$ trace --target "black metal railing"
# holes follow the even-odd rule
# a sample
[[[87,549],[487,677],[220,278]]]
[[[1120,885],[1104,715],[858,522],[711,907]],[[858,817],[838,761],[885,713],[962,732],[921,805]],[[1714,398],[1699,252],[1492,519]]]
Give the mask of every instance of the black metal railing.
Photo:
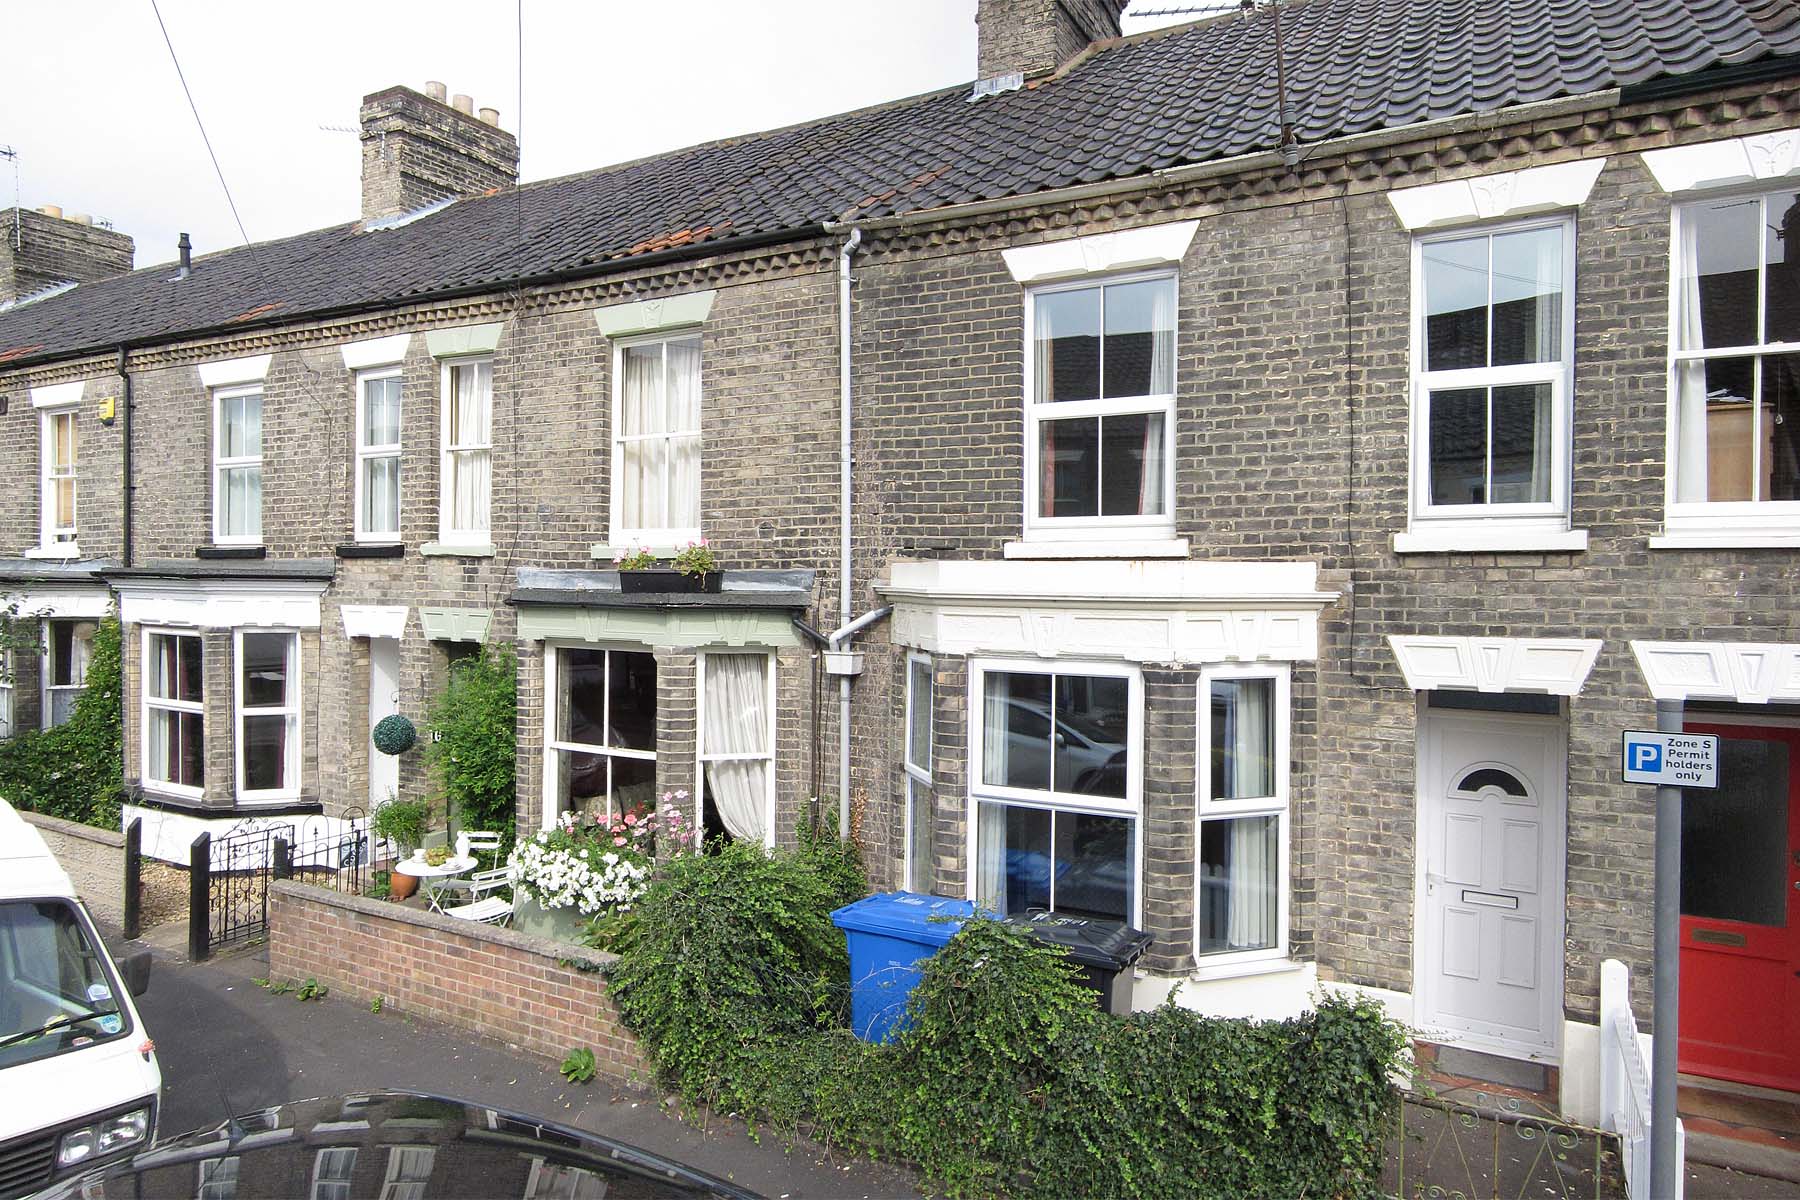
[[[1402,1103],[1382,1188],[1382,1194],[1408,1200],[1427,1198],[1467,1198],[1531,1197],[1559,1200],[1624,1200],[1626,1191],[1615,1139],[1611,1135],[1565,1121],[1511,1096],[1459,1092],[1456,1101],[1414,1093]]]
[[[279,840],[275,873],[278,878],[291,878],[347,894],[363,894],[369,882],[373,846],[367,816],[361,808],[352,808],[339,817],[310,817],[293,825],[289,835]]]

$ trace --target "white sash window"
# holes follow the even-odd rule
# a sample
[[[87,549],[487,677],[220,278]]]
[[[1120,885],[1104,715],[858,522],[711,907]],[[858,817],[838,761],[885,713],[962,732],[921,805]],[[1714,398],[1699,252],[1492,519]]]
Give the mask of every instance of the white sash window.
[[[1226,956],[1245,959],[1285,957],[1288,898],[1288,670],[1279,667],[1213,668],[1202,673],[1198,724],[1200,815],[1196,861],[1196,956],[1206,960]]]

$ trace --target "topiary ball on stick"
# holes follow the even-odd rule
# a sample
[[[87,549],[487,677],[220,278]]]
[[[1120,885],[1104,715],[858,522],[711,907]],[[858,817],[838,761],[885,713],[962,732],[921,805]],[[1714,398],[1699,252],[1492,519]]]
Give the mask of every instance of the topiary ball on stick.
[[[382,719],[375,726],[372,733],[373,744],[381,753],[397,756],[412,748],[417,742],[417,732],[413,723],[403,715],[393,714]]]

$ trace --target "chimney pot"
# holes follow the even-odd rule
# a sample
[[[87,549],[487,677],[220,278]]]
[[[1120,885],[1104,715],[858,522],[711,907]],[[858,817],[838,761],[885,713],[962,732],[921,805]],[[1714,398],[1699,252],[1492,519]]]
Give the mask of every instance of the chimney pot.
[[[491,126],[498,126],[499,122],[499,113],[497,109],[490,107],[483,107],[479,109],[479,119],[484,123]]]
[[[76,213],[70,215],[68,219],[73,223],[88,226],[92,226],[92,218],[90,214],[84,213]]]
[[[185,275],[191,269],[191,242],[189,234],[185,231],[180,233],[178,241],[179,263],[181,272]]]
[[[456,94],[451,105],[455,110],[466,115],[473,115],[474,106],[471,96],[464,94]]]
[[[63,210],[60,206],[52,204],[47,204],[40,207],[39,212],[50,217],[61,219],[63,215]]]
[[[433,80],[425,83],[425,92],[428,97],[440,103],[447,103],[447,86],[442,82]]]
[[[452,106],[470,120],[446,121],[440,106],[441,84],[430,80],[426,89],[439,95],[426,95],[410,88],[391,88],[364,97],[361,109],[362,219],[369,223],[408,213],[440,200],[514,186],[518,179],[518,143],[515,135],[498,126],[498,111],[483,110],[477,119],[472,98],[458,93]]]

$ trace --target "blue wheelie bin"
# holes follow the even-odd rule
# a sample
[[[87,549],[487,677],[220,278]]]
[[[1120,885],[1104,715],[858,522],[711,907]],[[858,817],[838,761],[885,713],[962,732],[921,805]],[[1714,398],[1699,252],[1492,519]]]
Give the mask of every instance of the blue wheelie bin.
[[[969,901],[903,892],[875,894],[834,911],[831,920],[846,933],[852,990],[852,1029],[864,1041],[888,1041],[902,1024],[909,994],[921,977],[921,962],[954,937],[974,909]]]

